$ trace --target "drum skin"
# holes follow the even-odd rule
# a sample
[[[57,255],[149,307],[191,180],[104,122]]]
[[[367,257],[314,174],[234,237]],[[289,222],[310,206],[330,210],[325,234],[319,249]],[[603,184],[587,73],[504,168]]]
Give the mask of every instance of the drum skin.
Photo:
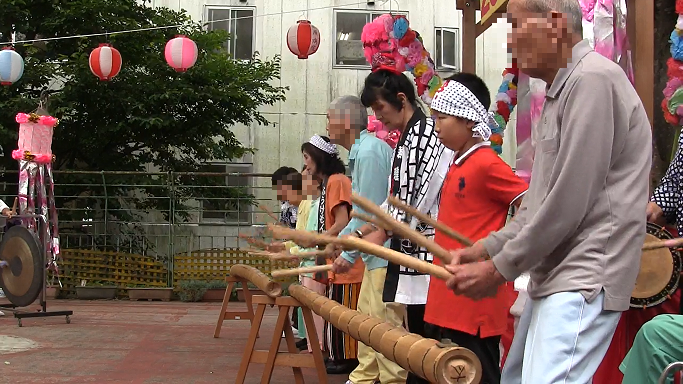
[[[19,307],[26,307],[33,303],[38,297],[42,290],[45,269],[42,254],[34,233],[21,226],[14,226],[6,231],[0,244],[0,259],[8,262],[9,266],[0,270],[0,286],[11,303]]]
[[[641,264],[635,287],[632,293],[630,303],[631,307],[636,308],[647,308],[660,304],[669,298],[678,288],[682,265],[682,259],[681,254],[677,249],[669,248],[663,248],[651,250],[643,251],[641,259]],[[673,239],[674,237],[671,233],[664,228],[652,223],[648,223],[645,243],[662,240]]]

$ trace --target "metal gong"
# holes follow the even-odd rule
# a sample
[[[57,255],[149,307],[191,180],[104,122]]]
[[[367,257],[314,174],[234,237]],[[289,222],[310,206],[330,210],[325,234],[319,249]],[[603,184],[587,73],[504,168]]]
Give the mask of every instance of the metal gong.
[[[0,286],[11,303],[19,307],[25,307],[33,303],[38,297],[41,291],[44,274],[43,258],[41,255],[40,248],[33,233],[21,226],[15,226],[6,231],[0,244],[0,260],[7,262],[8,266],[0,269]]]

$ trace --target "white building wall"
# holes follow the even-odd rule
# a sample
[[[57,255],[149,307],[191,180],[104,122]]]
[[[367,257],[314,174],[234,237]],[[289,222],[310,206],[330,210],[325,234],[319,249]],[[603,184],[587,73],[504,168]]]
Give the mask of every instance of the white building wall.
[[[289,87],[286,101],[262,108],[262,113],[274,126],[236,126],[234,131],[238,139],[245,145],[255,147],[257,151],[253,158],[253,172],[270,173],[282,165],[300,168],[302,164],[300,145],[312,135],[325,133],[327,107],[334,98],[346,94],[359,94],[369,69],[334,68],[333,46],[336,42],[334,16],[334,9],[346,9],[407,12],[412,28],[422,35],[426,47],[434,56],[435,44],[435,27],[461,28],[461,13],[457,11],[453,0],[404,0],[376,1],[374,6],[367,5],[367,1],[335,0],[153,0],[152,5],[186,10],[196,21],[206,21],[206,6],[256,7],[254,43],[255,50],[265,59],[279,54],[282,59],[282,71],[279,85]],[[506,23],[498,22],[477,40],[477,73],[484,78],[491,91],[493,98],[501,81],[501,73],[509,61],[505,48]],[[310,20],[321,32],[321,43],[319,51],[306,60],[300,60],[288,51],[286,40],[286,35],[289,28],[302,18]],[[255,189],[258,198],[274,200],[275,196],[268,188]],[[255,186],[269,187],[270,179],[262,178],[254,181]],[[266,215],[256,215],[253,222],[262,223],[268,221]],[[277,205],[271,202],[270,207],[277,211]],[[506,154],[506,160],[515,158]],[[461,52],[461,57],[469,53]]]

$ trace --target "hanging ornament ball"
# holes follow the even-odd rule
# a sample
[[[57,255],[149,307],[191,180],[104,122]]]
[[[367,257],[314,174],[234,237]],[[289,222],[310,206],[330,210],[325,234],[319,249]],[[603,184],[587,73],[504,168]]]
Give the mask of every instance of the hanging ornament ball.
[[[106,81],[110,80],[120,72],[122,64],[122,59],[119,51],[108,44],[100,44],[98,48],[94,49],[91,53],[89,59],[89,65],[92,73],[102,81]]]
[[[198,49],[196,43],[192,40],[183,35],[179,35],[168,41],[165,47],[165,58],[169,66],[170,66],[179,72],[185,72],[196,63],[198,55]]]
[[[7,86],[12,84],[19,80],[22,76],[24,71],[24,61],[20,54],[19,54],[10,46],[0,50],[0,84]]]
[[[300,59],[306,59],[318,50],[320,43],[320,31],[307,20],[299,20],[296,25],[289,28],[287,35],[287,44],[290,51]]]

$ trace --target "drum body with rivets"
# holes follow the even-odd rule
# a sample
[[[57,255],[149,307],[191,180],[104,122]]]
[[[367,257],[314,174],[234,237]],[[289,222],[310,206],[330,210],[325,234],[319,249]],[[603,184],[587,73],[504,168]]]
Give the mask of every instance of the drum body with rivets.
[[[0,269],[0,286],[11,303],[19,307],[24,307],[33,303],[38,297],[42,290],[45,273],[44,263],[39,244],[33,232],[21,226],[12,226],[4,235],[0,244],[0,259],[8,263],[7,267]]]
[[[677,249],[669,248],[656,249],[643,251],[641,259],[641,263],[639,272],[634,290],[631,296],[631,307],[636,308],[645,308],[660,304],[674,294],[678,287],[682,266],[682,258],[681,254]],[[670,239],[674,239],[673,235],[664,228],[652,223],[648,223],[645,243]]]

